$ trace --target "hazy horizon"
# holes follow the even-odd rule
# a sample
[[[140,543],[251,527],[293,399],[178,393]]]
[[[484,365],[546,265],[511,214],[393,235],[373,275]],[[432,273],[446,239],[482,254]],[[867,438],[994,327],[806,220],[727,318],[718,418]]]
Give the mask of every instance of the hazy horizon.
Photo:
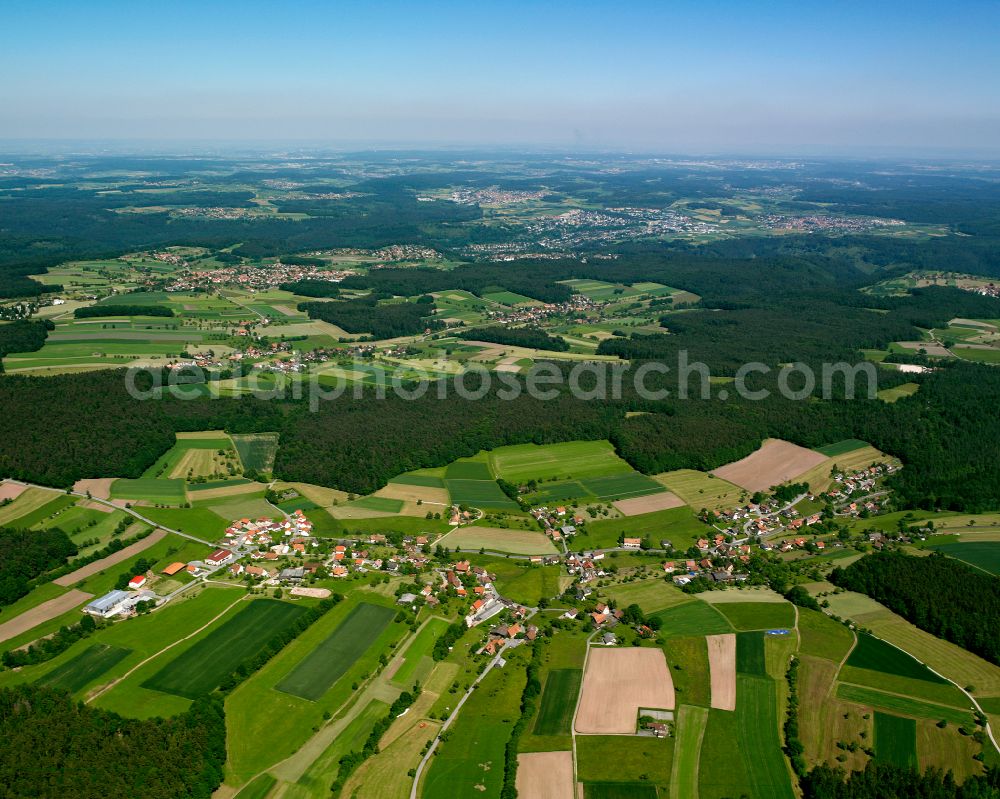
[[[1000,157],[1000,49],[994,46],[1000,11],[996,3],[885,3],[874,9],[858,4],[816,7],[781,1],[763,6],[727,2],[662,4],[641,0],[622,7],[593,2],[509,3],[499,7],[446,2],[427,7],[397,2],[358,4],[300,3],[280,8],[259,2],[180,3],[156,10],[114,0],[96,6],[44,0],[7,9],[0,39],[0,140],[7,142],[155,142],[174,147],[207,142],[345,148],[482,147],[713,155]]]

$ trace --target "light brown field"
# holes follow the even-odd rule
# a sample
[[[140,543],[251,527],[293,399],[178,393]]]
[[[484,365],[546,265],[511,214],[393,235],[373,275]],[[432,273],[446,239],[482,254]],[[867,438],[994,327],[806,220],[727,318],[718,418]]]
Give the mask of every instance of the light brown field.
[[[612,503],[624,516],[631,516],[679,507],[686,503],[670,491],[665,491],[655,494],[616,501]]]
[[[740,460],[715,469],[711,473],[749,491],[767,490],[771,487],[794,479],[826,460],[824,455],[779,439],[767,439],[757,451]]]
[[[675,706],[674,687],[662,650],[647,648],[606,648],[592,647],[589,652],[575,724],[576,732],[586,734],[630,734],[635,733],[639,708],[672,710]]]
[[[783,596],[769,588],[763,587],[749,587],[720,591],[707,591],[698,595],[698,599],[713,605],[747,602],[762,603],[783,603],[787,601]]]
[[[358,519],[381,518],[397,515],[387,512],[358,507],[352,507],[344,505],[338,505],[326,509],[334,519]]]
[[[200,500],[213,499],[225,497],[239,496],[244,494],[264,491],[265,486],[263,484],[250,482],[250,483],[241,484],[198,490],[191,490],[191,486],[189,486],[190,495],[193,499]]]
[[[474,525],[454,529],[435,543],[451,549],[476,550],[481,548],[512,554],[535,555],[557,554],[558,550],[549,538],[539,531],[531,531],[486,527]]]
[[[518,768],[516,778],[517,795],[525,799],[574,799],[574,783],[573,758],[571,750],[551,752],[523,753],[518,755]]]
[[[7,500],[13,500],[26,490],[27,490],[27,487],[15,483],[3,482],[0,485],[0,501]]]
[[[441,488],[407,485],[396,483],[389,484],[375,492],[374,496],[396,499],[414,503],[418,501],[440,505],[447,505],[451,502],[447,489]]]
[[[200,431],[180,432],[175,434],[178,440],[196,440],[217,439],[228,438],[227,433],[223,430],[210,430],[206,431]]]
[[[958,782],[964,782],[967,777],[983,773],[982,765],[971,758],[980,749],[972,737],[958,734],[951,728],[940,729],[933,720],[921,719],[917,721],[917,752],[920,769],[935,767],[943,771],[952,771]]]
[[[14,618],[0,625],[0,642],[16,637],[38,625],[57,617],[92,598],[93,595],[74,589],[60,596],[43,603],[22,613]]]
[[[114,553],[102,559],[86,565],[75,571],[57,578],[53,582],[58,585],[68,587],[113,565],[129,559],[143,551],[164,538],[168,534],[163,530],[155,530],[149,536]]]
[[[895,342],[901,347],[905,349],[914,351],[925,350],[928,355],[945,357],[952,354],[943,346],[932,342],[916,341],[908,341],[904,342]]]
[[[871,740],[872,731],[871,708],[838,700],[833,693],[839,664],[827,660],[807,655],[800,655],[799,687],[800,701],[799,716],[801,736],[805,749],[805,756],[810,763],[831,762],[841,753],[848,758],[842,765],[855,771],[864,767],[867,758],[860,749],[854,753],[837,749],[836,741],[850,741],[865,742],[857,735],[860,730],[867,730],[867,741]],[[869,719],[862,718],[867,712]]]
[[[95,510],[106,513],[110,513],[114,512],[114,508],[105,503],[90,499],[81,499],[77,504],[78,507]]]
[[[169,474],[169,478],[186,478],[190,472],[194,477],[211,476],[215,471],[215,454],[213,450],[195,449],[188,449],[182,456]]]
[[[726,634],[706,636],[710,669],[711,689],[711,708],[734,711],[736,707],[736,636],[732,633]]]
[[[331,506],[336,499],[339,503],[347,500],[347,492],[307,483],[282,481],[274,484],[274,490],[279,491],[289,488],[293,488],[300,494],[316,504],[324,507]]]

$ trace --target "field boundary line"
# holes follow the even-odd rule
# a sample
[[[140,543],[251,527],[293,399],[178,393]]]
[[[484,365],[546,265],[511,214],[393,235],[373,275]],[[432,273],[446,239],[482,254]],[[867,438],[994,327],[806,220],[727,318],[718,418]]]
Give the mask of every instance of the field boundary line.
[[[975,697],[962,686],[934,669],[909,652],[890,641],[879,638],[879,639],[912,657],[938,676],[956,686],[972,703],[975,708],[986,720],[985,729],[988,736],[993,744],[996,751],[1000,754],[1000,746],[995,737],[989,721],[989,716],[981,707]]]
[[[202,626],[188,635],[173,642],[167,646],[151,655],[135,666],[125,674],[104,686],[85,700],[85,705],[90,703],[130,676],[137,670],[160,655],[183,642],[198,634],[210,626],[227,613],[240,602],[247,601],[248,595],[243,595]]]

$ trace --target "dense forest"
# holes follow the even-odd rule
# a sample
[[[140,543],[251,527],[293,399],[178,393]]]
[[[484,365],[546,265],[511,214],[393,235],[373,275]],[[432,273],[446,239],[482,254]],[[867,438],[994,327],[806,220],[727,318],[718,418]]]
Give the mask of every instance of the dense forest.
[[[131,799],[140,796],[150,799],[208,799],[221,783],[226,755],[226,733],[222,700],[214,697],[195,701],[184,714],[166,719],[131,720],[75,701],[65,692],[29,684],[0,690],[0,780],[3,796],[14,799]]]
[[[561,352],[568,351],[570,347],[562,337],[550,335],[538,327],[527,326],[525,327],[496,327],[476,328],[459,332],[458,337],[467,340],[476,340],[506,345]]]
[[[41,349],[50,330],[54,329],[54,324],[50,321],[35,321],[19,320],[10,323],[0,324],[0,359],[11,353],[32,352]],[[0,372],[4,371],[0,360]]]
[[[871,554],[844,568],[834,568],[828,579],[839,587],[866,594],[925,631],[949,641],[1000,666],[1000,581],[992,576],[938,553],[925,557],[908,556],[896,551]]]
[[[65,533],[58,529],[47,529],[34,531],[0,528],[0,606],[11,604],[29,592],[31,579],[63,564],[78,551],[76,546]]]
[[[445,464],[454,459],[506,444],[608,438],[634,467],[649,474],[676,468],[711,469],[751,452],[766,437],[780,437],[812,448],[848,438],[860,438],[903,460],[907,466],[889,479],[903,506],[976,511],[1000,507],[1000,462],[988,442],[1000,442],[1000,416],[990,410],[1000,406],[1000,370],[987,366],[956,363],[919,377],[920,391],[892,404],[867,399],[810,401],[786,399],[777,394],[774,374],[759,379],[773,394],[765,400],[687,398],[641,399],[625,380],[622,400],[587,401],[562,390],[554,400],[539,400],[522,393],[517,399],[501,399],[497,384],[478,402],[431,391],[419,399],[377,398],[372,392],[321,400],[313,413],[307,400],[205,399],[135,400],[127,391],[124,373],[112,370],[41,378],[6,375],[0,385],[0,463],[0,474],[64,488],[82,477],[113,476],[137,477],[173,444],[175,431],[218,429],[240,432],[280,431],[281,437],[275,465],[275,475],[367,494],[404,470]],[[897,379],[894,372],[879,372],[879,380]],[[632,409],[648,413],[625,418]]]
[[[804,799],[911,799],[1000,799],[1000,769],[989,769],[983,776],[971,776],[962,784],[957,783],[950,772],[946,773],[932,768],[922,774],[914,770],[872,760],[863,771],[855,771],[846,776],[841,769],[819,766],[804,776],[800,783]]]
[[[434,312],[433,300],[408,302],[396,302],[380,303],[378,297],[371,296],[346,301],[326,302],[303,302],[298,305],[298,310],[307,312],[310,318],[323,320],[335,325],[350,333],[371,335],[376,340],[420,333],[428,329],[441,328],[441,323],[429,318]]]
[[[149,304],[138,305],[120,304],[108,304],[100,303],[95,305],[82,307],[74,310],[74,318],[93,318],[100,317],[135,316],[174,317],[174,310],[168,307]]]
[[[279,286],[280,290],[288,291],[301,296],[324,298],[332,298],[340,296],[340,290],[338,284],[331,281],[314,279],[303,279],[298,281],[289,283],[284,283]]]

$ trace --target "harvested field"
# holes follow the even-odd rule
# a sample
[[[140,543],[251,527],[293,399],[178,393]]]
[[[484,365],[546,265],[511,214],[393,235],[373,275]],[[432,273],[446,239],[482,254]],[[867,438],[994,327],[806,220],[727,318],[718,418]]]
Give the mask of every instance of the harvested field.
[[[155,530],[151,534],[137,542],[126,547],[104,558],[84,566],[66,575],[56,578],[53,582],[58,585],[68,587],[109,567],[129,559],[162,540],[168,533],[163,530]]]
[[[766,490],[771,487],[794,479],[827,459],[825,455],[779,439],[767,439],[759,449],[747,457],[714,470],[710,473],[750,491]]]
[[[731,634],[712,635],[706,637],[711,677],[711,708],[733,711],[736,707],[736,635]]]
[[[400,484],[391,482],[383,488],[378,490],[373,496],[399,500],[410,503],[422,502],[437,505],[446,505],[450,503],[450,498],[447,490],[443,488]],[[421,516],[428,509],[423,509]]]
[[[695,510],[703,508],[714,511],[733,508],[740,504],[744,493],[742,489],[724,480],[703,472],[686,469],[656,474],[654,478]]]
[[[673,710],[675,700],[672,680],[662,650],[643,648],[614,649],[590,648],[575,725],[577,732],[585,734],[629,734],[635,732],[639,708],[664,709]]]
[[[28,487],[19,484],[7,482],[2,482],[0,485],[0,501],[7,500],[13,500],[26,490]]]
[[[625,516],[633,516],[683,506],[685,502],[674,494],[668,491],[616,501],[611,504]]]
[[[7,621],[0,625],[0,642],[14,638],[49,620],[53,619],[91,599],[93,595],[77,590],[71,590],[65,594],[43,603]]]
[[[518,755],[518,767],[516,779],[517,796],[527,799],[574,799],[573,760],[572,751],[526,753]]]
[[[296,587],[291,588],[290,593],[293,596],[297,596],[321,599],[325,599],[331,597],[331,590],[324,588],[313,588],[296,586]]]

